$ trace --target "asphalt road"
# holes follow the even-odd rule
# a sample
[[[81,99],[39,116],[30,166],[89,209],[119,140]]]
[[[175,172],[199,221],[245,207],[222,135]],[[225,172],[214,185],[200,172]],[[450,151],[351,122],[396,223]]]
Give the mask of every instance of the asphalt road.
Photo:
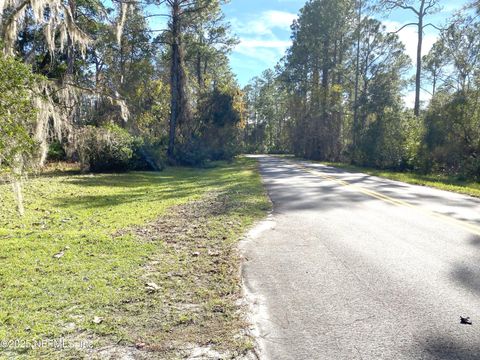
[[[306,162],[291,163],[282,159],[265,156],[259,158],[261,173],[274,206],[274,212],[270,219],[252,232],[251,237],[244,245],[245,261],[243,272],[245,285],[253,304],[262,358],[275,360],[292,359],[480,359],[480,200],[444,191],[397,182]],[[460,316],[470,317],[474,325],[460,324]]]

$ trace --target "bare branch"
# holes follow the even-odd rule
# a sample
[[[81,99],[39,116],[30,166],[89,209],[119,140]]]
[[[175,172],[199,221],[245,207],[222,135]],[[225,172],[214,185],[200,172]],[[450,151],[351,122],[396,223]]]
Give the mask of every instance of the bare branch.
[[[429,23],[425,25],[421,28],[424,29],[429,26],[430,26],[440,31],[443,31],[444,29],[437,26],[431,23]]]
[[[383,2],[389,11],[395,8],[400,8],[406,10],[410,10],[416,14],[418,16],[420,15],[419,11],[412,6],[408,5],[404,2],[397,0],[383,0]]]
[[[396,34],[405,28],[409,26],[416,25],[414,26],[418,26],[418,23],[408,23],[406,24],[405,24],[397,30],[393,32],[390,32],[390,34]]]
[[[438,4],[438,0],[430,0],[427,6],[425,7],[422,15],[424,15],[428,14],[428,11],[432,8]]]

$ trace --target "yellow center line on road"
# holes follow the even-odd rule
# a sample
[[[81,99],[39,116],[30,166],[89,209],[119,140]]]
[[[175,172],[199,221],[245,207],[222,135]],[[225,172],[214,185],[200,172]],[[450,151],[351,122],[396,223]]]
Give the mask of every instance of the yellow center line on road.
[[[301,164],[300,164],[287,160],[285,161],[302,169],[303,170],[316,176],[331,181],[359,192],[371,197],[381,200],[390,204],[411,209],[423,214],[441,221],[461,228],[473,234],[480,236],[480,226],[478,226],[466,221],[457,219],[446,215],[425,209],[421,207],[389,196],[348,182],[330,175],[323,173],[319,170],[315,170]]]

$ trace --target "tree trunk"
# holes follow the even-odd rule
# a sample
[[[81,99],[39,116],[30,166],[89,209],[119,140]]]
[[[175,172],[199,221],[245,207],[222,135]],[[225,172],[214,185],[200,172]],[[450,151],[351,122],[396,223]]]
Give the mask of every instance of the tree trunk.
[[[172,5],[171,36],[172,34],[171,47],[171,70],[170,81],[171,103],[171,109],[169,129],[169,141],[167,155],[170,162],[174,163],[174,154],[176,139],[177,126],[186,120],[188,116],[188,105],[186,97],[186,75],[184,69],[184,62],[182,46],[181,21],[181,13],[180,0],[175,0]]]
[[[22,155],[16,154],[13,163],[13,176],[12,187],[15,197],[17,207],[18,215],[23,216],[25,211],[24,210],[23,200],[22,187],[21,178],[23,174],[24,161]]]
[[[352,137],[354,152],[357,144],[358,128],[358,102],[359,88],[360,68],[359,70],[360,64],[360,52],[361,30],[362,6],[362,0],[358,0],[358,17],[356,47],[356,53],[355,78],[354,101],[353,127]]]
[[[436,97],[435,96],[436,90],[437,76],[436,69],[435,72],[433,76],[432,93],[432,98]]]
[[[197,52],[196,65],[197,81],[200,89],[203,89],[204,85],[202,67],[202,60],[200,52],[201,51]]]
[[[179,68],[179,53],[178,14],[176,14],[176,7],[173,8],[172,27],[172,41],[171,50],[172,50],[170,87],[171,97],[171,108],[169,132],[168,159],[172,162],[174,158],[174,154],[176,131],[179,109]]]
[[[327,126],[329,120],[328,117],[329,82],[330,70],[331,66],[330,61],[330,40],[326,34],[327,38],[323,41],[322,78],[321,84],[322,92],[322,114],[321,119],[322,123],[321,126],[320,133],[315,134],[315,138],[318,143],[324,143],[325,137],[329,135],[325,133],[326,124]],[[318,144],[314,150],[314,154],[313,158],[320,160],[325,160],[325,154],[324,149],[320,149],[320,145],[319,147]]]
[[[420,116],[420,101],[421,81],[422,59],[423,32],[424,5],[425,1],[426,0],[422,0],[420,9],[419,13],[418,32],[417,57],[416,69],[415,88],[415,99],[414,112],[415,116]]]

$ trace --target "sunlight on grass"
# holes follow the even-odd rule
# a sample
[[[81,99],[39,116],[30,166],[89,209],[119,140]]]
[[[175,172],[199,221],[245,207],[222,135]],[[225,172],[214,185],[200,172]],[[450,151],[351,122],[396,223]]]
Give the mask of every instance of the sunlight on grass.
[[[209,169],[171,168],[161,173],[142,173],[91,175],[43,176],[30,179],[25,185],[25,218],[19,218],[16,213],[10,186],[0,184],[0,240],[2,244],[0,255],[1,266],[0,271],[0,339],[36,339],[53,338],[84,330],[92,331],[98,334],[114,334],[121,338],[124,331],[119,324],[127,320],[115,319],[115,309],[126,301],[135,301],[144,298],[145,291],[140,279],[143,265],[151,254],[162,250],[162,243],[139,241],[130,232],[120,236],[112,236],[116,231],[149,222],[167,213],[170,207],[198,199],[211,191],[228,193],[242,205],[228,216],[242,220],[242,230],[265,213],[268,206],[254,160],[241,158],[232,163]],[[166,255],[169,262],[176,264],[176,253]],[[105,319],[100,325],[92,322],[95,316]],[[238,238],[238,230],[234,235]]]

